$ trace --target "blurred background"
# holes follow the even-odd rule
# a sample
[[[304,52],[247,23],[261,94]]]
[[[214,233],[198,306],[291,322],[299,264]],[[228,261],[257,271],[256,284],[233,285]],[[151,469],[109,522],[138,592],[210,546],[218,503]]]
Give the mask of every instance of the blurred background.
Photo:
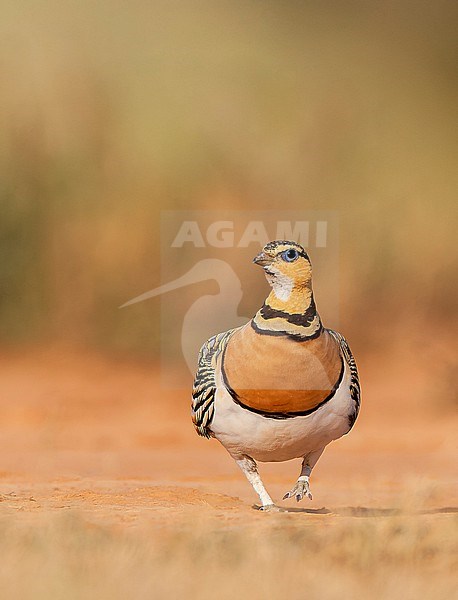
[[[3,0],[0,23],[0,548],[0,588],[11,598],[196,598],[279,597],[339,600],[346,598],[449,599],[456,593],[456,538],[452,538],[456,510],[457,268],[457,114],[458,4],[451,0],[348,0],[237,0],[23,1]],[[314,500],[301,512],[267,516],[250,509],[255,495],[222,446],[196,437],[189,418],[190,377],[183,391],[160,386],[161,314],[158,298],[119,311],[125,301],[170,280],[161,246],[161,211],[273,211],[277,219],[284,211],[336,211],[339,224],[338,264],[333,270],[340,277],[337,324],[322,285],[317,301],[324,324],[337,325],[350,342],[360,370],[363,400],[361,415],[351,435],[328,448],[313,474]],[[244,283],[240,314],[248,316],[268,289],[261,273],[245,262],[237,271]],[[275,499],[280,499],[298,475],[299,464],[262,465],[263,479]],[[216,293],[211,283],[182,289],[173,302],[184,307],[204,293]],[[246,596],[235,587],[245,580]]]
[[[146,305],[132,313],[117,310],[126,299],[159,283],[159,216],[162,209],[324,209],[340,211],[342,328],[362,349],[386,347],[415,332],[432,343],[450,330],[456,301],[456,111],[457,5],[453,1],[382,2],[169,1],[95,2],[14,2],[4,1],[0,26],[0,194],[1,296],[0,329],[3,345],[60,342],[128,355],[154,357],[159,349],[157,304]]]

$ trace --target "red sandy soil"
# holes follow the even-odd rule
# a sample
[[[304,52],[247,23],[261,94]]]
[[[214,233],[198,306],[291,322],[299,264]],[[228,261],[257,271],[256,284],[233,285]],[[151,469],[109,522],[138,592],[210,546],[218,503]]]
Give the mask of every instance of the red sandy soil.
[[[20,513],[25,517],[72,509],[80,511],[93,521],[127,526],[146,516],[165,525],[177,512],[230,518],[232,522],[263,519],[265,515],[251,509],[257,498],[242,474],[224,449],[214,440],[204,440],[195,434],[189,416],[189,390],[161,389],[158,365],[105,358],[96,355],[60,349],[34,349],[26,351],[3,352],[0,366],[0,507],[5,515]],[[313,501],[279,501],[298,476],[300,462],[260,465],[261,474],[270,493],[281,505],[326,519],[341,516],[387,515],[401,507],[420,507],[423,512],[440,515],[456,512],[457,501],[455,448],[457,417],[448,403],[425,402],[425,377],[411,365],[368,357],[359,363],[364,393],[362,411],[353,432],[327,447],[312,476]]]
[[[232,459],[215,440],[204,440],[195,434],[189,415],[190,391],[162,389],[158,365],[112,359],[64,349],[2,352],[0,371],[0,594],[10,600],[167,600],[176,599],[217,600],[283,598],[290,600],[449,600],[457,594],[456,538],[457,504],[455,448],[457,418],[447,394],[448,386],[429,376],[439,371],[419,369],[407,356],[358,357],[363,387],[363,409],[352,433],[328,447],[312,475],[313,501],[280,500],[298,477],[300,462],[259,465],[269,493],[288,511],[266,514],[251,508],[258,499]]]

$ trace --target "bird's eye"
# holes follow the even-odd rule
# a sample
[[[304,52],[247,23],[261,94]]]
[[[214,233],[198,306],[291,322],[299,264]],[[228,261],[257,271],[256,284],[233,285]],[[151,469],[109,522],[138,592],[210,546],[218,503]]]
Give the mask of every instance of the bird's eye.
[[[297,259],[299,255],[296,249],[290,249],[282,253],[282,256],[284,260],[288,262],[292,262],[296,260]]]

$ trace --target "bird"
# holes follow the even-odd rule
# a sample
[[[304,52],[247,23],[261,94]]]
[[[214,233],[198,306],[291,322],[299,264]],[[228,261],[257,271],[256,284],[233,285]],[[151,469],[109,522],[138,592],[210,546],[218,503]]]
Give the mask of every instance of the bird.
[[[312,471],[327,445],[351,431],[359,412],[361,397],[359,376],[355,359],[345,338],[336,331],[324,328],[316,307],[312,286],[312,265],[306,250],[294,241],[277,240],[267,243],[252,261],[263,269],[272,291],[254,317],[243,325],[212,336],[201,347],[192,391],[191,416],[196,431],[201,436],[218,440],[234,459],[259,497],[261,504],[254,507],[266,511],[280,511],[263,485],[257,462],[281,462],[299,458],[303,460],[300,474],[294,486],[282,498],[295,498],[298,502],[307,496],[311,501],[310,478]]]

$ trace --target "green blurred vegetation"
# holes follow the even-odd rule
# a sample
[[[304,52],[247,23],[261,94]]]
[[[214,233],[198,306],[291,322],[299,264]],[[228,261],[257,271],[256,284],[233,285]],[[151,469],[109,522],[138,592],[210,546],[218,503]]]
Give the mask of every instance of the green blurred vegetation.
[[[156,352],[160,323],[151,305],[142,305],[134,312],[117,311],[120,303],[159,283],[159,217],[161,209],[260,208],[339,209],[341,216],[342,319],[347,332],[356,336],[413,316],[429,331],[437,330],[437,318],[447,322],[456,301],[456,177],[457,2],[220,1],[186,1],[13,2],[4,1],[0,29],[0,217],[1,279],[0,332],[5,343],[57,340],[94,345],[125,352]],[[356,324],[364,314],[364,331]]]

